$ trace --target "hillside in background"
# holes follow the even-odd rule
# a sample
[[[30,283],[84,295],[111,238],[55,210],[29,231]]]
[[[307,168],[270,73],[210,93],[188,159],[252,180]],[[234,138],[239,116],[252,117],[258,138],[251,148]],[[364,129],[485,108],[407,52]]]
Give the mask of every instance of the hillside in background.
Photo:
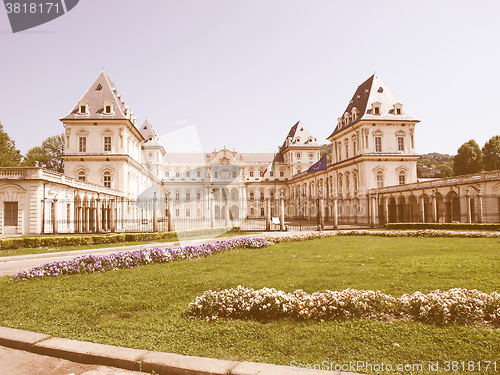
[[[453,160],[454,156],[446,154],[434,153],[430,153],[424,154],[417,160],[417,178],[436,178],[449,177],[453,175]]]

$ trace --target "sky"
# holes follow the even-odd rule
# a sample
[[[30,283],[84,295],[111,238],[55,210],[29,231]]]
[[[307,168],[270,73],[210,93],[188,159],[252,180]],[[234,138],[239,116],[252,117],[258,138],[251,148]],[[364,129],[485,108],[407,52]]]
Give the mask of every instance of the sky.
[[[12,34],[5,9],[0,7],[0,121],[21,152],[38,145],[49,136],[63,133],[64,128],[59,119],[69,113],[104,67],[125,102],[132,109],[140,124],[147,118],[170,150],[187,140],[207,152],[226,147],[241,152],[276,152],[293,124],[300,120],[321,143],[326,143],[357,87],[375,72],[413,116],[422,121],[416,126],[415,142],[417,153],[434,152],[455,154],[461,144],[473,138],[482,146],[491,137],[500,133],[496,116],[500,101],[500,21],[500,1],[424,1],[252,0],[80,0],[79,5],[63,16],[30,30]]]

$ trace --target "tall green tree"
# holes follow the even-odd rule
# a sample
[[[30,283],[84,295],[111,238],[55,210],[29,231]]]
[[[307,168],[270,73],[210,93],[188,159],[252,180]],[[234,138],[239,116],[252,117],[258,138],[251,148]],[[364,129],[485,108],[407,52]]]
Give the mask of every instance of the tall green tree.
[[[19,150],[16,149],[15,143],[8,135],[3,129],[1,122],[0,125],[0,167],[13,167],[21,165],[22,156]]]
[[[454,162],[453,169],[455,175],[461,175],[480,172],[483,168],[482,163],[482,154],[481,149],[475,140],[470,140],[463,144],[458,150],[457,154],[454,158]]]
[[[62,158],[62,154],[64,153],[64,134],[60,135],[52,136],[43,141],[42,145],[31,148],[26,155],[23,161],[23,165],[28,166],[38,166],[62,173],[64,172],[64,166]]]
[[[482,150],[484,169],[487,171],[500,169],[500,135],[496,135],[491,138],[488,142],[486,142]]]

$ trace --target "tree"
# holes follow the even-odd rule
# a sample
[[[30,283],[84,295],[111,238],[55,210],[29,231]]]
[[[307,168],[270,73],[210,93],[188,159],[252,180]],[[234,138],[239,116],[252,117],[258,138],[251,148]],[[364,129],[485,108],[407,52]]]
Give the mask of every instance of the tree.
[[[484,165],[484,169],[487,171],[500,169],[500,136],[496,135],[491,138],[488,142],[486,142],[482,150],[483,159]]]
[[[21,162],[22,158],[20,151],[16,149],[14,141],[9,137],[7,133],[3,131],[3,127],[0,122],[0,167],[12,167],[19,166]]]
[[[482,171],[482,153],[480,148],[475,140],[470,140],[463,144],[458,150],[457,154],[454,158],[454,174],[459,175],[475,173]]]
[[[26,155],[23,161],[23,165],[28,166],[38,166],[62,173],[64,172],[64,164],[61,156],[64,152],[64,134],[60,135],[52,136],[43,141],[42,145],[31,148]]]

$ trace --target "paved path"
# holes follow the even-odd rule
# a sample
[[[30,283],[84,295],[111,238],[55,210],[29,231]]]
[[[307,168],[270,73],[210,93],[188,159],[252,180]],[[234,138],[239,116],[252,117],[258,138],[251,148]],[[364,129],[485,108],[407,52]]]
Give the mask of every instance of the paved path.
[[[113,367],[83,364],[66,360],[59,358],[41,355],[21,350],[0,346],[0,373],[8,375],[144,375],[144,372],[131,371]]]
[[[70,260],[78,256],[88,254],[96,254],[103,255],[120,252],[159,247],[172,247],[192,245],[217,241],[227,240],[240,237],[262,237],[264,234],[258,234],[246,235],[222,238],[201,239],[178,242],[162,242],[139,245],[92,249],[80,250],[61,252],[23,255],[15,256],[0,257],[0,276],[13,275],[18,274],[21,270],[25,270],[41,264],[64,260]]]

